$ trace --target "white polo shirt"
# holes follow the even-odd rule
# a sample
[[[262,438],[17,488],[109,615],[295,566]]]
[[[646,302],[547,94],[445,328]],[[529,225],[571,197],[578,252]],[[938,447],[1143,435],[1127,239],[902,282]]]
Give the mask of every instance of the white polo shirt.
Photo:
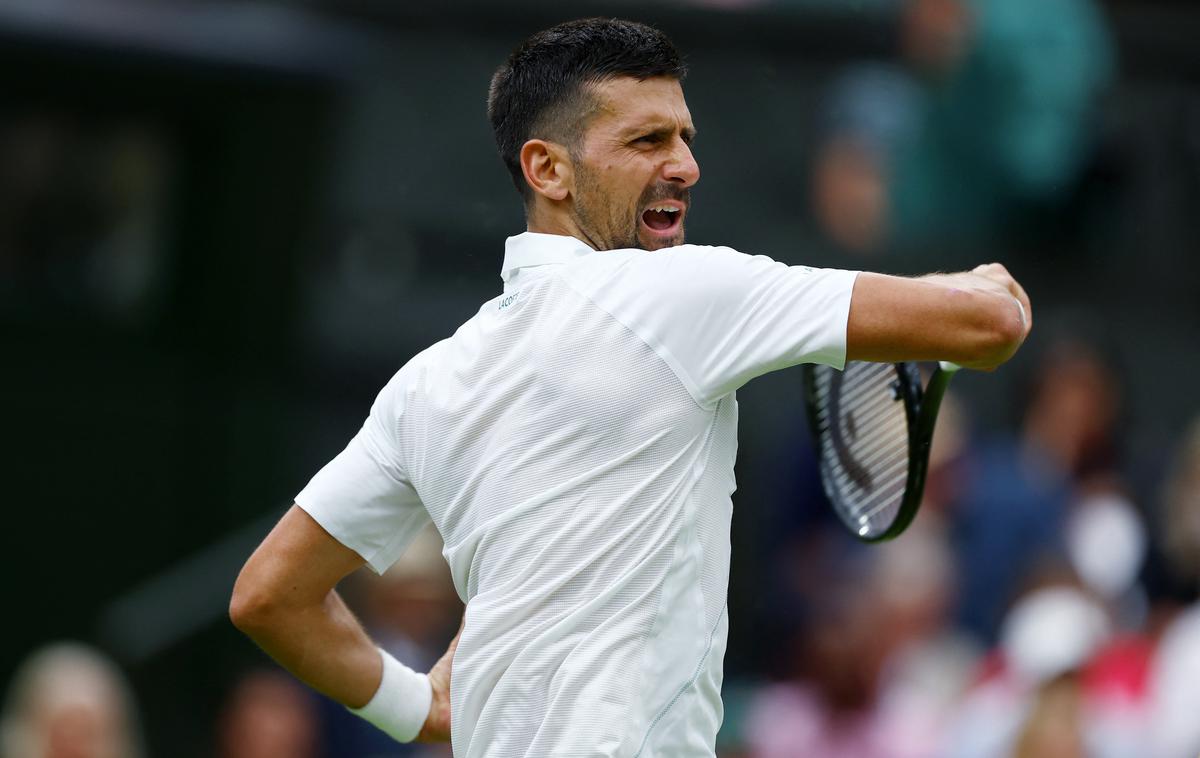
[[[411,359],[381,391],[360,433],[296,497],[300,508],[382,573],[430,518],[441,534],[456,588],[467,605],[466,624],[452,665],[452,741],[455,756],[711,756],[722,715],[720,692],[727,632],[726,599],[737,418],[735,390],[754,376],[806,361],[842,366],[854,272],[791,266],[725,248],[688,245],[651,252],[636,250],[596,251],[572,237],[526,233],[507,240],[502,276],[506,287],[452,335]]]

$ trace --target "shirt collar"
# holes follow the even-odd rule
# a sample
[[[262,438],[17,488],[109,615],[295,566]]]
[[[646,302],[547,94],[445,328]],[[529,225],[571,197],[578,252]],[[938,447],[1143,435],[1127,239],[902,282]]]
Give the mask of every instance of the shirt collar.
[[[570,236],[526,232],[507,238],[501,276],[506,291],[512,288],[523,269],[553,264],[563,264],[594,252],[592,248],[580,240]]]

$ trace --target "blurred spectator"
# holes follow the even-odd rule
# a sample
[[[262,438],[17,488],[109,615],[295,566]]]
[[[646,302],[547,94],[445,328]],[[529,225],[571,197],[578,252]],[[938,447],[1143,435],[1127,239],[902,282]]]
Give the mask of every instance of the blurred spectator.
[[[1088,0],[913,0],[906,15],[907,50],[929,84],[930,96],[921,135],[913,150],[902,156],[891,191],[897,232],[914,241],[947,234],[972,238],[998,231],[1026,204],[1054,202],[1071,190],[1095,139],[1092,115],[1099,96],[1111,77],[1111,43],[1098,9]],[[965,11],[944,10],[958,3]]]
[[[844,250],[859,254],[876,253],[885,247],[890,236],[891,212],[889,194],[896,156],[911,147],[920,126],[923,92],[914,79],[898,66],[865,64],[851,68],[834,82],[822,116],[812,173],[812,193],[815,215],[826,235]]]
[[[236,682],[226,702],[219,721],[217,755],[221,758],[316,758],[320,755],[318,715],[312,696],[287,674],[276,670],[261,670],[248,673]]]
[[[969,2],[961,0],[909,0],[903,4],[901,20],[901,49],[904,57],[916,71],[932,79],[952,75],[970,51],[975,21]]]
[[[49,645],[32,654],[18,670],[11,683],[0,722],[0,753],[6,758],[139,758],[143,755],[142,740],[134,700],[124,677],[114,664],[101,653],[80,643],[63,642]]]
[[[1121,452],[1117,441],[1123,410],[1122,387],[1113,364],[1098,349],[1080,340],[1060,339],[1052,344],[1036,390],[1036,407],[1030,408],[1037,428],[1031,430],[1046,451],[1060,462],[1071,478],[1073,494],[1064,523],[1064,543],[1072,569],[1089,590],[1109,605],[1119,626],[1133,629],[1142,624],[1146,604],[1143,590],[1136,583],[1148,550],[1148,537],[1142,513],[1131,499],[1123,480]]]
[[[1081,699],[1078,678],[1075,674],[1064,674],[1042,685],[1035,694],[1030,709],[1012,751],[1014,758],[1085,758],[1089,755],[1081,727]]]
[[[362,601],[363,622],[379,644],[412,667],[426,671],[444,653],[447,643],[457,629],[462,616],[462,604],[458,597],[446,562],[442,555],[442,542],[436,530],[430,526],[416,538],[399,560],[382,577],[364,571],[360,577],[365,585]]]
[[[1100,598],[1110,604],[1120,627],[1138,628],[1144,621],[1146,601],[1145,594],[1136,582],[1148,549],[1148,540],[1141,514],[1129,498],[1116,487],[1084,494],[1072,506],[1066,525],[1066,547],[1073,568],[1084,584]]]
[[[1111,628],[1103,607],[1081,590],[1066,584],[1037,589],[1019,599],[1006,617],[999,647],[991,656],[981,681],[964,700],[941,753],[949,758],[1136,758],[1144,753],[1144,729],[1141,706],[1118,709],[1105,697],[1110,688],[1106,679],[1094,672],[1095,663],[1109,638]]]
[[[927,519],[915,523],[903,539],[871,550],[866,571],[825,587],[824,599],[795,640],[796,666],[791,680],[766,688],[750,704],[741,737],[756,758],[785,758],[820,755],[824,758],[904,758],[930,755],[940,740],[952,704],[964,688],[975,659],[973,649],[949,629],[947,611],[952,593],[952,561],[942,532]]]
[[[1040,449],[1081,486],[1093,491],[1111,486],[1117,469],[1119,455],[1114,427],[1121,412],[1121,387],[1113,363],[1090,341],[1076,336],[1059,336],[1045,350],[1032,386],[1025,422],[1027,436],[1037,440]]]
[[[1120,410],[1120,386],[1113,367],[1098,351],[1075,337],[1052,342],[1038,367],[1017,437],[996,437],[979,444],[970,453],[951,515],[960,568],[959,623],[986,643],[993,641],[1006,607],[1023,587],[1036,583],[1038,576],[1078,575],[1112,601],[1131,587],[1141,563],[1146,544],[1139,514],[1120,493],[1119,460],[1115,430]]]
[[[1136,580],[1148,547],[1142,515],[1125,494],[1117,439],[1122,407],[1120,383],[1112,364],[1095,347],[1075,337],[1053,340],[1037,370],[1017,439],[991,441],[972,454],[953,515],[962,571],[961,622],[982,640],[1001,639],[984,679],[967,700],[946,751],[947,756],[1144,756],[1149,709],[1149,668],[1154,642],[1140,630],[1145,622],[1145,596]],[[1005,607],[1022,589],[1041,586],[1018,601],[1005,616]]]
[[[860,66],[838,80],[833,89],[813,172],[814,213],[828,237],[850,252],[873,252],[895,244],[908,247],[946,239],[981,240],[1000,232],[1027,206],[1058,202],[1072,190],[1095,141],[1093,111],[1112,74],[1111,43],[1102,18],[1091,0],[907,0],[901,12],[900,43],[904,66]]]
[[[1200,603],[1194,603],[1171,621],[1162,637],[1152,668],[1152,688],[1154,707],[1151,732],[1153,750],[1150,758],[1193,758],[1200,750],[1200,658]],[[1200,419],[1196,419],[1182,442],[1165,489],[1165,501],[1159,530],[1171,568],[1179,578],[1195,589],[1200,587],[1200,451]]]
[[[1193,606],[1172,622],[1163,637],[1157,650],[1151,674],[1153,711],[1151,717],[1151,758],[1194,758],[1200,750],[1200,685],[1200,606]]]
[[[1163,516],[1159,531],[1168,560],[1176,573],[1196,590],[1200,590],[1200,417],[1192,423],[1181,444],[1165,487]]]

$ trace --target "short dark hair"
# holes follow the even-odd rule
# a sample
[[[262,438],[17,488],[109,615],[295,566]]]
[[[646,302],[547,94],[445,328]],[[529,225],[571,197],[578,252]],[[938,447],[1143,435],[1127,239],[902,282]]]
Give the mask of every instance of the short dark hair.
[[[687,68],[669,38],[663,32],[644,24],[619,19],[589,18],[563,23],[535,34],[522,42],[493,76],[488,96],[488,114],[500,153],[520,194],[527,200],[532,196],[520,167],[520,150],[527,140],[537,138],[553,140],[573,148],[593,107],[588,85],[624,75],[642,80],[664,76],[683,81]]]

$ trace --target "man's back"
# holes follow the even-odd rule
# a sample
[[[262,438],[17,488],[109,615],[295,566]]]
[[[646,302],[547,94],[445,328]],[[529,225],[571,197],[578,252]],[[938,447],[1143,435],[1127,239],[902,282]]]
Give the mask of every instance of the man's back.
[[[725,638],[723,619],[729,553],[728,538],[737,410],[732,395],[708,410],[700,407],[665,361],[639,337],[551,267],[523,270],[504,295],[488,303],[453,336],[418,357],[397,377],[398,447],[419,497],[442,534],[457,588],[468,604],[466,625],[455,657],[452,700],[455,748],[463,755],[634,755],[647,742],[663,753],[662,739],[696,741],[686,754],[708,755],[720,718],[720,672]],[[668,710],[687,717],[689,729],[650,729],[654,721],[673,720]]]
[[[792,267],[718,248],[681,247],[653,253],[637,250],[596,252],[570,237],[526,234],[508,240],[504,291],[454,334],[411,360],[382,391],[360,435],[296,499],[328,532],[383,572],[429,515],[440,531],[458,591],[469,606],[453,665],[452,721],[455,749],[464,755],[711,755],[721,715],[720,680],[726,633],[725,609],[737,412],[733,390],[753,375],[803,359],[841,361],[852,273]]]

